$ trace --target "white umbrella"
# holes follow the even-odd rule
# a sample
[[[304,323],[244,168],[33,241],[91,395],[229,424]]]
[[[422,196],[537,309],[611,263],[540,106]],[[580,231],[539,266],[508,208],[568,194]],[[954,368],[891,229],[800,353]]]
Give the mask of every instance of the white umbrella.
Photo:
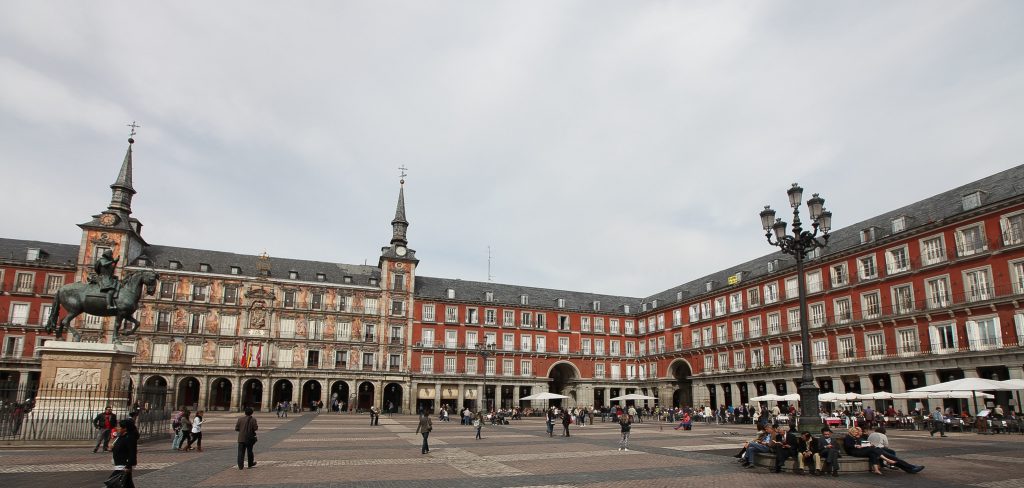
[[[799,393],[792,393],[794,394],[789,394],[781,396],[779,399],[782,401],[799,401],[800,397]]]
[[[874,392],[876,393],[864,394],[860,395],[858,399],[865,400],[885,400],[897,398],[901,398],[898,395],[890,392]]]
[[[980,392],[958,391],[949,391],[947,392],[929,392],[925,398],[932,399],[971,399],[969,398],[991,399],[995,397],[993,395]],[[909,396],[914,394],[908,394],[907,398],[923,398],[920,396]]]
[[[1009,391],[1014,389],[1012,387],[1000,381],[991,380],[980,378],[963,378],[933,385],[928,385],[910,390],[909,393],[930,392],[951,392],[964,391],[968,392],[987,391]],[[974,411],[978,412],[977,403],[977,396],[972,396],[974,405]]]
[[[840,402],[845,401],[856,400],[860,398],[860,395],[853,393],[844,393],[831,392],[819,394],[819,401],[826,402]]]
[[[1001,381],[1005,385],[1015,390],[1018,390],[1017,395],[1017,406],[1021,405],[1021,399],[1019,391],[1024,390],[1024,379],[1010,379]]]
[[[756,402],[765,401],[777,401],[782,400],[781,396],[774,394],[768,394],[760,396],[753,397],[748,400]]]
[[[633,394],[629,394],[616,397],[610,398],[610,401],[645,400],[656,400],[658,397],[654,397],[635,393]]]
[[[544,400],[559,399],[563,399],[570,398],[567,396],[548,392],[538,393],[539,394],[530,395],[525,397],[521,397],[520,400]]]

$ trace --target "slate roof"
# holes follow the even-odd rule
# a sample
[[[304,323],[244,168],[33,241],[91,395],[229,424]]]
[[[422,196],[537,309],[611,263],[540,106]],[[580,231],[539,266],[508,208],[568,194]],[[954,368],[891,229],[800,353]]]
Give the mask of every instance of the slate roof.
[[[78,258],[79,246],[38,241],[0,238],[0,261],[26,262],[27,250],[31,248],[37,248],[46,253],[37,263],[46,264],[75,266]]]
[[[568,311],[591,311],[593,301],[600,301],[601,312],[622,312],[624,305],[631,305],[631,312],[636,311],[642,299],[574,291],[560,290],[523,286],[442,278],[418,276],[415,282],[415,295],[417,299],[440,300],[447,300],[447,289],[455,290],[455,301],[487,303],[498,305],[520,305],[520,295],[529,295],[529,308],[557,308],[557,298],[565,299],[564,309]],[[493,302],[485,302],[485,292],[494,292]]]
[[[981,203],[982,207],[1008,199],[1024,195],[1024,165],[1020,165],[905,206],[890,211],[840,229],[832,230],[827,248],[823,249],[822,259],[862,246],[868,248],[888,239],[895,240],[921,226],[939,224],[946,220],[964,213],[962,202],[964,196],[979,190],[983,192]],[[780,251],[763,256],[702,277],[647,297],[645,301],[659,300],[659,309],[665,304],[675,304],[677,292],[683,291],[683,300],[687,301],[705,293],[705,282],[714,281],[712,293],[721,293],[722,289],[728,287],[728,278],[738,273],[742,273],[741,283],[754,280],[769,275],[768,261],[779,260],[779,268],[784,272],[791,272],[788,268],[795,265],[795,260]],[[891,221],[900,216],[907,216],[906,229],[898,234],[893,236]],[[859,232],[870,227],[875,227],[875,241],[861,245]],[[742,285],[735,288],[742,290]]]
[[[258,275],[256,265],[259,256],[161,245],[149,245],[144,250],[142,256],[149,260],[150,265],[162,269],[168,269],[170,260],[178,261],[183,271],[199,272],[201,263],[210,265],[209,273],[230,274],[231,266],[237,266],[241,268],[239,276],[254,277]],[[352,284],[366,286],[370,286],[369,282],[371,278],[380,279],[380,270],[376,266],[362,265],[354,265],[274,257],[270,256],[269,262],[271,267],[270,276],[277,279],[288,279],[290,270],[298,273],[297,280],[307,282],[317,282],[317,273],[326,274],[324,283],[343,284],[343,276],[352,276]]]

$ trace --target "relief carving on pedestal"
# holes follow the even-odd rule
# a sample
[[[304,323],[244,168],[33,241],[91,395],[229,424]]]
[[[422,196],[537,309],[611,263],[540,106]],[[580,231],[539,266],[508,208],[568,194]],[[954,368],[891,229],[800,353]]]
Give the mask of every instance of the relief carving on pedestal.
[[[55,386],[62,387],[98,386],[100,382],[101,369],[88,368],[57,368],[54,381]]]

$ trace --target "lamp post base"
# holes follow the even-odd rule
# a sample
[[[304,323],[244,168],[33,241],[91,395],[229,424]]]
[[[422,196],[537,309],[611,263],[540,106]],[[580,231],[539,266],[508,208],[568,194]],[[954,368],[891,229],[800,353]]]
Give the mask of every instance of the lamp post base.
[[[823,426],[823,422],[820,415],[820,404],[818,398],[820,389],[812,383],[804,383],[798,389],[800,397],[800,415],[798,419],[798,430],[805,431],[815,434],[819,432]]]

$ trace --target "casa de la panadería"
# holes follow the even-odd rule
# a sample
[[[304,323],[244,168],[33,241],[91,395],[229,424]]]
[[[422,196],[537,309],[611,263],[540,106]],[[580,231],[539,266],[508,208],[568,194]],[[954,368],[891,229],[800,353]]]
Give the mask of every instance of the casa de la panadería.
[[[795,260],[787,254],[775,252],[643,297],[627,297],[416,275],[419,260],[409,233],[403,180],[399,186],[390,239],[384,237],[377,265],[344,264],[159,245],[145,241],[142,222],[133,214],[132,147],[130,142],[119,171],[111,164],[111,198],[106,208],[80,222],[81,241],[71,244],[0,238],[0,380],[30,392],[39,385],[39,346],[54,337],[43,330],[59,286],[86,280],[95,259],[108,249],[119,259],[118,275],[154,268],[161,276],[155,294],[143,298],[136,316],[141,323],[138,334],[128,337],[136,352],[132,370],[133,385],[168,389],[167,402],[210,410],[271,409],[279,402],[336,404],[346,410],[393,407],[398,412],[468,407],[539,406],[520,398],[547,391],[568,395],[565,405],[609,405],[619,394],[640,393],[655,397],[648,405],[739,405],[760,394],[797,392],[802,360]],[[834,231],[828,244],[804,262],[814,380],[823,392],[896,392],[962,377],[1024,378],[1024,166],[1018,166]],[[110,341],[112,319],[83,316],[74,319],[84,341]],[[996,403],[1016,408],[1008,394],[998,393]],[[96,188],[98,210],[107,192]],[[910,410],[907,400],[896,400],[897,408]]]

